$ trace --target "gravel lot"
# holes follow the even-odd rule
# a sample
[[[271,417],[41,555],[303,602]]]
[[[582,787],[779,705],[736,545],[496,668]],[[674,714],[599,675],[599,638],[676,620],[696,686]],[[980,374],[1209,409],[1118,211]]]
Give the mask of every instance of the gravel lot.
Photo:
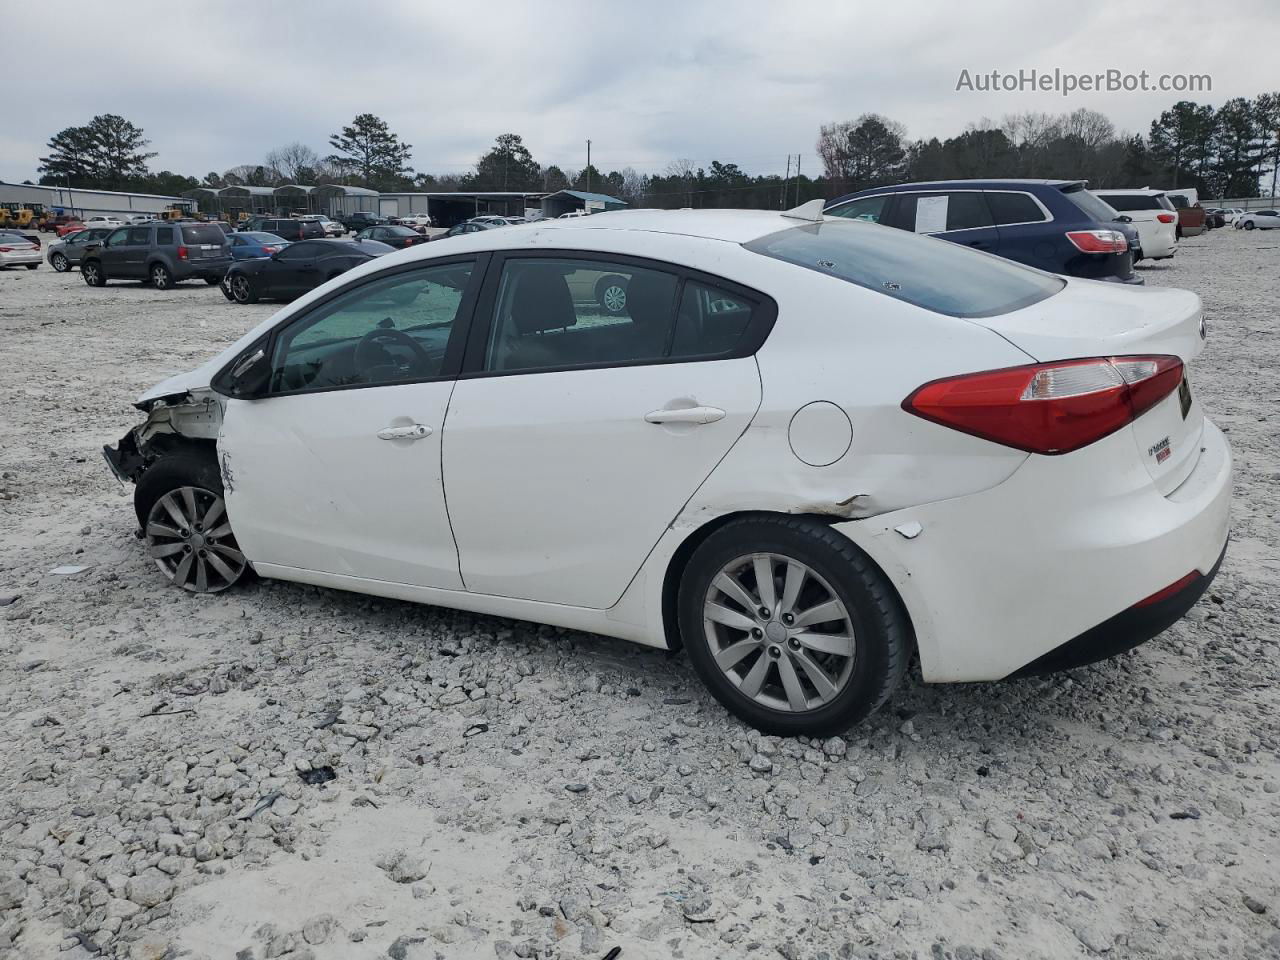
[[[1140,268],[1149,284],[1186,286],[1203,296],[1211,324],[1208,351],[1191,376],[1210,415],[1229,432],[1237,461],[1232,545],[1218,582],[1189,618],[1136,652],[1099,666],[1039,680],[929,688],[911,679],[886,711],[844,738],[817,743],[762,737],[728,717],[700,687],[684,658],[563,630],[266,581],[203,598],[166,586],[134,536],[131,503],[97,452],[140,419],[130,401],[158,379],[194,366],[276,308],[235,306],[199,282],[162,293],[131,283],[96,289],[46,268],[0,272],[0,745],[8,761],[0,781],[0,955],[150,958],[598,958],[620,945],[620,958],[1075,958],[1244,958],[1280,954],[1280,612],[1276,442],[1280,235],[1224,230],[1183,242],[1173,264]]]

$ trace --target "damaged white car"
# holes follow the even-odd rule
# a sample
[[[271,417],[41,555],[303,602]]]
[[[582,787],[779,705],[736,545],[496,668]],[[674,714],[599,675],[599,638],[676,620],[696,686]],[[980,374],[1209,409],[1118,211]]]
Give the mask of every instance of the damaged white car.
[[[744,720],[770,733],[819,735],[844,729],[884,703],[916,655],[925,681],[988,680],[1088,663],[1148,640],[1186,612],[1216,574],[1227,539],[1231,451],[1191,393],[1186,366],[1204,347],[1200,300],[1188,292],[1063,279],[931,238],[821,215],[821,201],[786,214],[742,211],[634,211],[478,233],[377,258],[292,303],[203,367],[160,384],[138,401],[149,418],[105,453],[118,477],[136,483],[135,508],[148,549],[163,573],[188,591],[219,592],[254,570],[258,575],[559,625],[665,647],[683,646],[715,697]],[[594,294],[603,279],[625,291],[625,307],[609,310]]]

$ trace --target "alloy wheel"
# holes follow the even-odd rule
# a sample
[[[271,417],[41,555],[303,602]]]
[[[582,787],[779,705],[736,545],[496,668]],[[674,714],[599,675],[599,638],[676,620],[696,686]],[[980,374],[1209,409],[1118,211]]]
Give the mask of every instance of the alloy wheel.
[[[155,288],[161,290],[167,289],[170,285],[170,277],[166,269],[160,266],[156,266],[151,273],[151,279]]]
[[[601,298],[606,309],[614,313],[620,313],[625,310],[627,302],[627,292],[625,287],[617,284],[610,284],[605,289]]]
[[[176,584],[191,592],[214,593],[224,590],[239,580],[247,568],[247,560],[239,550],[225,512],[225,503],[221,496],[201,487],[185,486],[170,491],[159,498],[150,511],[144,531],[150,554],[161,570]]]
[[[56,272],[65,272],[69,269],[70,263],[63,254],[59,253],[52,258],[52,265]]]
[[[83,278],[88,285],[97,285],[99,272],[96,265],[90,264],[82,267],[82,274]]]
[[[249,302],[251,295],[251,289],[249,279],[242,275],[238,275],[230,280],[230,287],[233,297],[238,303],[245,304]]]
[[[850,614],[833,588],[813,569],[800,561],[776,553],[757,553],[736,558],[721,569],[708,588],[704,602],[703,617],[705,635],[717,666],[743,695],[770,709],[796,713],[815,710],[833,701],[850,680],[856,656],[856,641]]]

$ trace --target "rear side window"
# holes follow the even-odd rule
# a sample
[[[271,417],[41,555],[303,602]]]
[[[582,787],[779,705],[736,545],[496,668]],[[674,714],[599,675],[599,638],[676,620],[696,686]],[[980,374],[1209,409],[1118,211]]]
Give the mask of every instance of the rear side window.
[[[163,228],[157,228],[156,235],[156,241],[157,245],[172,245],[174,242],[174,231],[172,227],[165,227]]]
[[[202,225],[181,226],[182,242],[189,245],[210,244],[221,245],[224,241],[224,235],[220,228],[212,225]]]
[[[840,279],[872,291],[937,313],[962,318],[989,317],[1021,309],[1050,297],[1064,288],[1064,280],[1002,259],[979,255],[959,245],[898,231],[873,230],[862,224],[834,220],[786,229],[745,244],[748,250]]]
[[[1116,211],[1123,212],[1163,209],[1159,202],[1159,197],[1152,195],[1126,194],[1107,194],[1099,197]]]
[[[1115,220],[1115,213],[1112,207],[1103,200],[1082,188],[1071,190],[1063,191],[1064,195],[1069,200],[1088,217],[1093,220],[1101,222],[1109,222]]]
[[[988,191],[986,195],[988,206],[997,225],[1005,225],[1042,222],[1046,219],[1044,212],[1032,197],[1025,193],[994,191]]]
[[[677,315],[671,357],[704,356],[729,353],[735,349],[745,334],[755,306],[749,301],[729,291],[689,279],[684,285]]]

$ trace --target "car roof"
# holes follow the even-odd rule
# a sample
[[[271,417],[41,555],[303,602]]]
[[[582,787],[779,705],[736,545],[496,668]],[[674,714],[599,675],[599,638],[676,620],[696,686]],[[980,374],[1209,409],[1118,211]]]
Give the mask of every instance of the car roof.
[[[1165,194],[1165,190],[1143,187],[1145,188],[1112,188],[1092,190],[1091,192],[1100,195],[1142,195],[1161,196]]]
[[[527,237],[542,231],[548,245],[556,244],[562,235],[565,246],[574,246],[582,234],[615,231],[667,234],[722,241],[740,244],[789,228],[800,226],[810,221],[785,217],[778,211],[729,209],[676,210],[638,209],[602,213],[571,219],[544,219],[497,229],[483,230],[450,239],[468,245],[468,249],[489,249],[512,245],[512,237]],[[424,244],[412,249],[429,250],[434,244]]]

